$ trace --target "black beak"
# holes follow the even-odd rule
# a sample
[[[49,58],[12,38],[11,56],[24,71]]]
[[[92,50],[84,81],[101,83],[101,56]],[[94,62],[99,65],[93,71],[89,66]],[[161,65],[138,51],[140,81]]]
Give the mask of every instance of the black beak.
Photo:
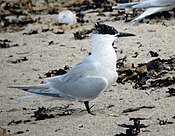
[[[124,37],[135,36],[135,34],[129,33],[119,32],[114,36],[119,37]]]

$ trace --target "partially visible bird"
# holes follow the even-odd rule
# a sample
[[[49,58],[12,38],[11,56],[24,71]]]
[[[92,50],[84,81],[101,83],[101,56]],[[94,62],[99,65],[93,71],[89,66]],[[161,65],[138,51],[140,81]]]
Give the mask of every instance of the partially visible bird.
[[[70,100],[77,100],[84,103],[88,113],[91,113],[89,105],[89,101],[95,99],[101,92],[106,90],[115,82],[118,77],[116,70],[116,54],[114,49],[112,45],[116,37],[134,36],[134,34],[118,32],[115,28],[104,24],[96,23],[91,36],[92,51],[91,55],[87,57],[82,61],[76,65],[65,74],[53,77],[47,78],[45,79],[43,84],[25,85],[13,85],[9,87],[13,88],[17,88],[27,92],[36,93],[34,94],[49,96],[54,97],[59,99]]]
[[[145,10],[141,15],[137,17],[133,20],[132,19],[131,24],[138,24],[140,20],[141,21],[144,18],[153,14],[165,11],[168,11],[174,8],[175,6],[175,0],[145,0],[138,2],[134,2],[119,4],[116,6],[111,7],[114,9],[119,9],[134,8],[132,9],[141,8],[149,8]]]

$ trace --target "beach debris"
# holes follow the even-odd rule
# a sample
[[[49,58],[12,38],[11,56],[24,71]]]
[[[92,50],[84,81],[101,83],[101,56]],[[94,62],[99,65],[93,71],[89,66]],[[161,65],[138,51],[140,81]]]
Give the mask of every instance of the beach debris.
[[[81,12],[77,12],[79,13],[76,13],[77,21],[79,23],[86,23],[84,22],[89,23],[87,22],[89,21],[84,19],[85,15],[85,14]]]
[[[12,133],[15,135],[17,135],[25,133],[29,131],[28,129],[26,130],[20,130],[16,132]]]
[[[158,122],[159,120],[159,125],[163,125],[172,124],[175,122],[171,122],[167,120],[169,119],[161,119],[157,118]]]
[[[42,25],[41,32],[48,32],[50,30],[48,25],[44,25],[43,27]]]
[[[54,34],[64,34],[64,30],[60,29],[54,29],[52,30]]]
[[[127,3],[131,1],[135,1],[133,0],[118,0],[118,3]]]
[[[124,56],[123,58],[119,58],[117,61],[117,65],[116,63],[117,66],[116,67],[120,69],[125,67],[126,65],[124,67],[124,62],[126,62],[126,58],[128,57]],[[133,65],[132,63],[133,67],[135,66]]]
[[[2,15],[0,18],[0,31],[15,32],[20,31],[24,29],[23,27],[28,25],[29,24],[35,23],[38,20],[36,19],[35,19],[29,15],[20,15],[19,17],[15,15],[11,16],[10,15],[8,16]]]
[[[89,30],[87,29],[84,30],[75,32],[74,34],[74,38],[78,40],[81,40],[89,36],[89,35],[92,31],[92,29]]]
[[[46,78],[47,77],[51,77],[64,74],[68,72],[66,71],[70,69],[70,67],[66,65],[65,65],[63,69],[59,69],[51,70],[44,74]]]
[[[30,1],[26,0],[20,1],[21,0],[17,0],[13,1],[1,1],[0,4],[0,32],[15,32],[23,30],[27,27],[28,24],[33,24],[35,23],[41,25],[48,25],[50,29],[46,29],[42,30],[43,32],[54,30],[51,26],[55,24],[59,24],[55,27],[62,30],[71,29],[77,27],[83,24],[84,23],[88,23],[89,21],[84,19],[84,18],[86,14],[82,11],[91,10],[93,10],[88,12],[100,12],[100,13],[109,11],[110,13],[112,10],[112,6],[115,1],[113,0],[99,0],[101,1],[95,0],[82,0],[78,1],[74,0],[66,2],[62,1]],[[47,22],[43,19],[42,19],[41,15],[46,15],[53,14],[58,14],[57,19],[58,21],[53,22],[53,20]],[[67,26],[63,28],[62,24],[66,24]]]
[[[8,122],[8,126],[11,125],[18,125],[18,124],[31,122],[32,121],[28,119],[26,120],[15,120],[17,121],[13,120],[9,123]]]
[[[25,124],[30,122],[42,120],[54,118],[60,116],[65,116],[72,115],[75,111],[76,110],[69,107],[73,104],[66,104],[68,105],[64,105],[55,107],[47,107],[49,108],[44,107],[40,107],[36,110],[37,109],[31,109],[23,108],[23,110],[34,110],[36,111],[32,111],[31,119],[32,118],[34,119],[18,120],[13,120],[7,124],[8,126],[13,125],[17,125],[23,123]]]
[[[123,113],[125,113],[137,111],[143,109],[152,109],[156,107],[154,106],[139,106],[141,107],[131,108],[127,109],[122,112]]]
[[[81,40],[87,37],[87,36],[82,33],[82,31],[78,31],[74,33],[74,38],[80,40]]]
[[[61,75],[67,73],[65,70],[61,69],[54,69],[56,70],[51,70],[44,74],[46,77],[52,77],[57,75]]]
[[[151,51],[148,53],[152,56],[150,57],[158,57],[159,55],[157,52]]]
[[[18,108],[13,108],[6,111],[9,112],[16,112],[22,110]]]
[[[34,120],[36,121],[43,120],[57,117],[58,116],[67,116],[72,114],[75,110],[75,109],[68,108],[73,104],[67,104],[69,105],[65,105],[58,107],[51,107],[47,108],[43,107],[39,107],[37,111],[34,111],[34,115],[30,116],[36,119]]]
[[[11,44],[11,41],[7,39],[2,40],[1,38],[0,40],[0,48],[7,48],[19,46],[19,44]]]
[[[72,25],[76,23],[77,21],[76,14],[69,10],[65,10],[67,11],[62,11],[58,14],[57,19],[58,23],[64,24],[68,24]]]
[[[80,26],[78,23],[73,25],[70,25],[56,22],[50,22],[52,23],[47,22],[47,23],[49,26],[49,31],[53,32],[55,34],[65,34],[63,33],[67,30],[70,30],[74,28],[76,28]]]
[[[26,61],[28,61],[28,58],[26,57],[22,57],[20,58],[15,60],[11,59],[10,58],[7,62],[15,64],[20,63]]]
[[[83,124],[82,124],[78,126],[80,127],[78,128],[83,128]]]
[[[38,34],[38,29],[36,28],[32,28],[34,29],[30,29],[28,32],[24,32],[23,35],[29,35]]]
[[[134,52],[134,55],[131,57],[135,58],[140,54],[138,52]]]
[[[170,96],[175,96],[175,88],[168,88],[169,90],[165,92],[170,94],[168,95]]]
[[[43,120],[51,118],[52,118],[56,117],[54,115],[49,113],[49,110],[44,107],[39,107],[37,111],[34,111],[34,115],[31,117],[37,118],[34,120]]]
[[[106,105],[107,110],[108,109],[110,109],[116,106],[111,104],[110,105]]]
[[[54,45],[54,41],[50,41],[49,44],[50,45]]]
[[[140,132],[141,128],[146,128],[149,126],[142,124],[140,124],[140,120],[145,120],[145,118],[130,118],[129,121],[133,121],[133,125],[122,124],[118,124],[118,126],[122,127],[127,128],[126,131],[126,133],[123,133],[117,134],[114,136],[137,136]]]
[[[73,1],[69,3],[66,3],[65,6],[70,10],[78,12],[83,11],[89,10],[92,9],[92,10],[96,9],[100,10],[104,12],[111,12],[112,10],[112,4],[116,1],[110,0],[86,0],[84,1]]]
[[[7,130],[4,128],[0,127],[0,136],[11,136],[13,135],[9,133],[8,130]]]
[[[117,81],[118,83],[122,83],[123,84],[127,82],[131,83],[135,83],[134,84],[133,88],[144,89],[150,88],[153,87],[160,87],[167,86],[171,85],[175,83],[175,58],[173,57],[169,59],[162,59],[158,58],[150,61],[150,62],[142,64],[138,64],[138,66],[134,66],[134,64],[120,64],[120,68],[117,70],[118,72],[119,77]],[[120,61],[119,63],[121,63]]]
[[[15,134],[22,134],[26,132],[23,131],[19,131],[15,132]]]
[[[8,123],[8,126],[12,124],[18,124],[22,123],[22,120],[14,121],[15,120],[11,121],[12,122]]]

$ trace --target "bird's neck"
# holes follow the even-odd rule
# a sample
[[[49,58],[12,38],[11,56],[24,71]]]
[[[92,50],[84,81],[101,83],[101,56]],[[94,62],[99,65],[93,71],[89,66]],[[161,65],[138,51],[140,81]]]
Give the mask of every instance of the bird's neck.
[[[113,69],[112,70],[116,69],[116,54],[114,48],[112,47],[113,41],[113,39],[109,39],[108,41],[105,37],[99,37],[101,38],[97,37],[97,38],[96,37],[92,37],[92,41],[91,45],[92,43],[92,57],[94,58],[105,65],[109,68]],[[93,39],[93,38],[95,38],[97,39]]]

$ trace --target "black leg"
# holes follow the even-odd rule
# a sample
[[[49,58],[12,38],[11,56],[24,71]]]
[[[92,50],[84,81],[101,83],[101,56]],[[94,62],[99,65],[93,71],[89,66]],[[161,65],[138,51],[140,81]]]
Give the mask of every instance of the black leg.
[[[88,113],[92,115],[94,115],[90,110],[94,105],[91,107],[89,107],[89,101],[85,101],[84,104]]]

